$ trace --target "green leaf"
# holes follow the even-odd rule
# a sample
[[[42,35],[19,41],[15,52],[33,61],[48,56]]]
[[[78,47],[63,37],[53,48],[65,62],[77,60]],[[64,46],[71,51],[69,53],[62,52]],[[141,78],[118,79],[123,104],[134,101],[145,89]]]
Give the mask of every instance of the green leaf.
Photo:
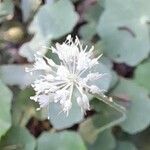
[[[137,83],[140,83],[138,84],[146,88],[150,91],[150,61],[148,62],[144,62],[146,63],[141,64],[136,68],[135,73],[135,78],[134,78]]]
[[[111,81],[109,90],[110,90],[116,86],[119,80],[118,77],[117,73],[115,71],[111,70],[112,80]]]
[[[23,15],[23,18],[24,22],[28,21],[28,20],[38,8],[40,6],[41,2],[41,0],[21,0],[21,7]]]
[[[84,40],[91,40],[92,38],[96,33],[96,26],[94,22],[90,22],[92,23],[89,23],[80,28],[80,34]]]
[[[117,144],[117,148],[114,150],[137,150],[137,149],[132,143],[128,142],[118,142]]]
[[[124,121],[125,117],[122,107],[118,105],[113,102],[109,101],[107,97],[106,96],[103,100],[99,98],[99,101],[98,99],[91,101],[91,102],[93,106],[92,108],[96,110],[98,113],[87,119],[82,123],[80,125],[79,131],[85,141],[90,144],[94,143],[97,138],[98,134],[107,129],[113,127],[113,126],[118,124],[123,121]]]
[[[100,62],[101,62],[106,66],[108,67],[106,68],[112,69],[113,68],[113,64],[109,58],[104,56],[102,56],[101,60],[100,58]],[[111,69],[111,71],[112,71],[112,70]]]
[[[84,18],[87,22],[87,24],[86,24],[80,28],[80,34],[84,40],[91,40],[92,38],[96,33],[96,29],[97,23],[99,19],[101,12],[102,14],[103,8],[101,5],[101,3],[99,4],[100,3],[95,3],[95,4],[90,6],[86,12],[85,11],[83,18],[84,16]]]
[[[34,150],[35,148],[35,140],[31,134],[24,128],[16,127],[12,127],[2,139],[0,143],[0,149],[5,150]]]
[[[99,63],[99,64],[94,66],[91,71],[94,72],[98,72],[102,74],[104,74],[99,80],[95,80],[91,82],[92,84],[97,86],[102,90],[107,91],[109,89],[112,78],[111,71],[107,66],[101,63]],[[90,72],[85,72],[88,73]]]
[[[118,77],[116,73],[112,70],[113,66],[113,64],[111,60],[107,57],[103,55],[100,59],[100,62],[108,69],[103,71],[105,72],[102,73],[106,73],[106,77],[107,77],[106,81],[109,82],[109,86],[106,90],[105,88],[106,91],[109,90],[115,86],[118,81]],[[99,41],[101,42],[97,42],[95,45],[94,44],[95,50],[98,55],[103,54],[103,42]],[[101,72],[102,68],[97,71]],[[109,81],[110,79],[111,77],[111,81]]]
[[[76,24],[78,20],[78,16],[74,9],[72,2],[71,2],[68,0],[60,0],[52,4],[48,4],[41,6],[38,12],[35,16],[29,28],[29,32],[33,34],[35,34],[31,42],[25,43],[20,49],[20,55],[27,58],[29,61],[33,61],[33,55],[36,51],[40,49],[41,53],[45,53],[47,51],[42,51],[44,50],[39,47],[46,45],[47,45],[48,41],[51,41],[52,39],[56,39],[61,37],[66,34],[72,31],[73,28]]]
[[[36,104],[36,103],[31,100],[30,101],[30,96],[33,96],[34,95],[34,91],[30,88],[26,88],[26,89],[21,91],[16,98],[12,106],[12,119],[13,125],[17,125],[24,126],[28,123],[29,119],[34,116],[37,116],[38,112],[37,114],[36,108],[39,106],[37,105]]]
[[[13,85],[17,85],[21,88],[24,88],[29,85],[33,82],[37,75],[35,73],[32,77],[29,72],[28,74],[25,70],[25,68],[29,68],[32,66],[30,65],[16,65],[10,64],[12,65],[4,65],[0,66],[0,77],[1,79],[4,83],[12,86]]]
[[[108,56],[115,61],[120,62],[124,62],[129,65],[134,66],[141,62],[141,61],[147,57],[150,51],[150,47],[149,36],[147,20],[148,22],[150,19],[150,13],[149,9],[150,1],[148,0],[137,0],[133,1],[129,0],[124,1],[120,0],[112,1],[106,0],[105,6],[106,8],[99,21],[98,29],[97,29],[100,36],[104,42],[105,47],[104,52]],[[138,9],[138,14],[137,12]]]
[[[145,89],[139,86],[131,80],[129,80],[121,79],[117,87],[114,89],[112,94],[116,97],[121,98],[125,98],[126,102],[128,103],[127,112],[126,110],[127,115],[127,119],[122,123],[121,122],[121,127],[127,132],[133,134],[134,134],[143,130],[150,125],[150,118],[148,114],[150,114],[150,105],[149,92]]]
[[[76,133],[75,132],[63,131],[64,132],[54,133],[53,134],[47,133],[43,133],[38,139],[38,145],[37,150],[61,150],[59,149],[64,150],[86,150],[86,148],[80,136]]]
[[[7,16],[9,19],[11,15],[11,18],[13,16],[13,12],[14,6],[12,1],[10,0],[3,0],[3,2],[0,2],[0,22],[1,22],[7,19]]]
[[[31,33],[35,33],[43,37],[43,39],[55,39],[68,33],[71,32],[71,31],[77,22],[78,18],[78,16],[76,12],[75,13],[74,8],[72,4],[69,0],[60,0],[50,5],[49,4],[42,6],[34,18],[34,19],[29,28],[29,30]]]
[[[73,104],[68,116],[63,112],[62,113],[62,109],[60,105],[61,104],[55,103],[50,103],[49,110],[49,115],[50,121],[56,130],[57,129],[61,129],[73,126],[73,125],[82,121],[84,117],[84,115],[77,103],[75,98],[73,98],[72,101]]]
[[[98,134],[96,141],[92,144],[88,146],[89,148],[89,150],[101,150],[99,149],[104,150],[110,150],[114,149],[116,145],[115,140],[115,139],[112,134],[110,129],[108,130],[106,130]],[[108,143],[109,141],[109,145]]]
[[[129,136],[132,137],[130,139],[134,144],[135,142],[135,144],[138,149],[138,150],[142,149],[140,150],[149,150],[150,148],[150,143],[149,145],[150,141],[150,133],[149,135],[150,131],[150,128],[148,128],[142,132],[139,133],[132,136],[133,137]]]
[[[84,15],[86,21],[90,22],[94,22],[96,24],[98,22],[100,15],[103,11],[104,8],[103,7],[102,3],[95,3],[95,4],[90,6],[87,11]]]
[[[79,0],[70,0],[73,2],[77,2],[81,0]]]
[[[11,124],[11,116],[10,112],[11,108],[11,104],[12,94],[10,90],[0,81],[0,90],[1,88],[0,93],[1,101],[0,106],[1,104],[0,113],[0,137],[4,134],[5,134],[8,129],[10,128]]]
[[[28,59],[27,60],[30,62],[33,62],[34,60],[34,55],[38,50],[39,52],[39,49],[41,54],[45,54],[47,52],[47,48],[43,48],[45,47],[43,46],[48,47],[49,42],[48,39],[44,38],[43,40],[43,37],[39,35],[35,35],[33,39],[32,37],[32,40],[28,42],[23,44],[20,48],[19,50],[19,54],[24,57]]]

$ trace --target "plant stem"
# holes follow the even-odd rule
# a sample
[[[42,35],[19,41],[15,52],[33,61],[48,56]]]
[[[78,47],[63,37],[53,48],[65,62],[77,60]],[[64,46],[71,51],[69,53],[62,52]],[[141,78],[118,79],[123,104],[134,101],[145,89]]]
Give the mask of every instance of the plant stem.
[[[99,132],[111,127],[119,124],[125,120],[126,118],[126,109],[122,106],[114,102],[112,98],[111,97],[107,97],[107,96],[101,93],[97,93],[99,94],[94,94],[94,98],[95,97],[99,100],[103,102],[113,108],[121,114],[121,115],[122,116],[117,119],[111,122],[104,126],[99,129],[100,131]]]

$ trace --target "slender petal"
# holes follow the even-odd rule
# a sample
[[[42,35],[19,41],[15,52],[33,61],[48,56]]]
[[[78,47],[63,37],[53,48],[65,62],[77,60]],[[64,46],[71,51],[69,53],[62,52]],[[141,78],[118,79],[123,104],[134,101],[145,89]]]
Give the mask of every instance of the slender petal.
[[[45,73],[39,75],[39,79],[36,80],[32,85],[35,91],[35,96],[32,96],[31,99],[34,100],[39,103],[40,107],[40,108],[49,106],[50,102],[59,103],[62,108],[62,111],[68,115],[70,110],[72,106],[72,99],[75,88],[77,89],[79,95],[76,96],[76,100],[78,104],[81,108],[81,111],[85,112],[90,109],[89,100],[87,95],[87,91],[94,94],[97,93],[101,92],[100,88],[95,85],[91,85],[90,81],[97,80],[102,77],[102,74],[101,74],[97,72],[92,72],[92,67],[98,64],[98,60],[101,56],[101,55],[95,58],[93,58],[94,47],[93,46],[88,50],[87,46],[83,47],[78,38],[77,36],[74,41],[70,34],[68,35],[65,42],[61,43],[63,44],[56,43],[55,47],[51,47],[52,52],[58,55],[60,61],[60,65],[56,64],[53,60],[39,54],[35,55],[35,62],[33,66],[33,68],[27,70],[30,71],[39,71],[41,70]],[[83,74],[88,71],[89,73],[85,76],[83,78]]]

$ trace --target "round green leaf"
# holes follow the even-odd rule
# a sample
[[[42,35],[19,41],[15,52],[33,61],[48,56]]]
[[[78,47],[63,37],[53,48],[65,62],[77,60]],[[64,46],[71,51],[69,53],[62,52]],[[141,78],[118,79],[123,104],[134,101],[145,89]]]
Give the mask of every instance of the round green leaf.
[[[25,70],[25,68],[29,68],[33,66],[29,65],[16,65],[10,64],[12,65],[1,65],[0,68],[0,77],[2,81],[6,84],[11,86],[16,85],[17,85],[21,88],[24,88],[31,84],[36,78],[37,76],[35,73],[32,77],[29,72],[28,74]]]
[[[92,39],[92,38],[96,33],[96,26],[94,22],[90,22],[92,23],[89,23],[80,28],[80,34],[84,40],[88,40]]]
[[[34,150],[35,148],[35,140],[31,134],[24,128],[16,127],[12,127],[2,139],[0,143],[0,149],[7,150]]]
[[[137,149],[132,143],[128,142],[118,142],[117,144],[117,148],[114,150],[137,150]]]
[[[80,28],[80,34],[84,40],[91,40],[92,38],[96,33],[96,29],[97,23],[99,19],[99,17],[103,10],[103,6],[102,8],[101,3],[99,4],[100,3],[95,3],[95,4],[90,6],[84,14],[83,18],[84,16],[84,18],[88,23]]]
[[[45,54],[47,50],[47,48],[43,48],[45,47],[43,46],[48,47],[49,41],[50,40],[46,38],[42,39],[44,38],[40,35],[35,35],[32,39],[32,40],[26,43],[25,43],[20,47],[19,52],[20,55],[28,59],[29,62],[33,62],[34,60],[34,54],[38,51],[40,51],[41,54]]]
[[[89,145],[89,150],[101,150],[99,149],[106,150],[110,150],[114,149],[116,145],[115,140],[115,139],[112,134],[110,129],[108,130],[106,130],[100,133],[97,138],[95,142],[93,144]],[[109,140],[109,145],[108,143]]]
[[[1,105],[0,110],[0,137],[10,128],[11,124],[11,113],[10,115],[11,104],[12,94],[10,90],[0,81],[0,98],[1,96],[0,105]]]
[[[35,35],[31,41],[31,44],[30,42],[26,43],[20,48],[19,52],[21,56],[26,57],[29,61],[33,61],[33,55],[36,51],[40,49],[41,53],[45,53],[41,47],[42,46],[47,45],[48,41],[51,41],[52,39],[56,39],[72,31],[73,28],[76,24],[78,20],[78,16],[74,9],[73,3],[68,0],[60,0],[56,2],[51,4],[49,4],[49,3],[42,6],[41,6],[39,10],[35,16],[30,26],[29,27],[29,32]]]
[[[49,134],[51,133],[43,133],[38,139],[38,145],[37,150],[86,150],[85,146],[81,138],[77,133],[73,132],[63,131],[64,132]]]
[[[54,128],[59,129],[61,129],[73,126],[73,125],[82,121],[84,117],[84,115],[77,103],[75,98],[73,98],[72,101],[73,104],[68,116],[63,112],[62,113],[62,109],[60,105],[61,104],[55,103],[50,103],[49,110],[49,117],[50,121],[54,127]]]
[[[86,21],[87,20],[89,22],[94,22],[96,24],[98,21],[100,16],[104,9],[103,7],[103,3],[100,3],[98,2],[94,4],[89,7],[84,15]]]
[[[133,0],[135,1],[128,0],[124,1],[120,0],[110,1],[111,0],[106,0],[105,6],[106,8],[99,21],[98,30],[98,32],[100,36],[104,42],[105,47],[104,52],[108,56],[115,61],[120,62],[124,62],[128,64],[129,65],[134,66],[138,64],[140,62],[147,57],[150,51],[149,34],[147,21],[149,21],[150,19],[150,13],[149,9],[150,1],[148,0]],[[138,14],[137,12],[138,9]]]
[[[127,113],[127,118],[122,124],[121,122],[121,127],[127,132],[133,134],[139,132],[149,126],[150,122],[150,118],[148,114],[150,114],[150,105],[149,92],[145,89],[139,86],[131,80],[129,80],[121,79],[117,87],[114,89],[113,94],[116,97],[125,98],[127,101],[128,105],[126,113]]]
[[[76,12],[75,13],[74,8],[72,4],[69,0],[61,0],[54,3],[49,5],[49,4],[42,6],[34,18],[34,19],[29,28],[29,32],[37,34],[43,37],[43,39],[47,38],[54,39],[64,35],[67,33],[71,32],[71,31],[77,22],[78,18],[78,16]]]
[[[92,84],[97,86],[102,90],[107,91],[109,89],[112,78],[111,72],[109,68],[105,65],[102,63],[100,63],[96,65],[92,68],[91,72],[92,71],[93,72],[97,72],[101,74],[103,74],[103,75],[100,79],[96,80],[94,80],[91,82]],[[86,74],[85,75],[89,73],[89,71],[88,71],[84,73]]]
[[[140,85],[146,88],[150,91],[150,61],[142,64],[141,64],[136,68],[135,73],[135,81]]]

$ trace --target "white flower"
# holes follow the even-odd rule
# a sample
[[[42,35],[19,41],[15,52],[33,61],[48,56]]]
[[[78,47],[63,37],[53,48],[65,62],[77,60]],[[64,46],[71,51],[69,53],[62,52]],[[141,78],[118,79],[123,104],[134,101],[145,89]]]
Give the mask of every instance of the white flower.
[[[62,107],[62,111],[66,113],[68,115],[70,108],[71,110],[72,104],[72,99],[75,89],[77,94],[78,92],[78,96],[76,96],[76,100],[82,111],[86,112],[85,111],[90,109],[89,100],[86,94],[88,92],[90,92],[94,94],[100,92],[101,90],[97,86],[92,84],[92,81],[97,80],[102,77],[102,74],[101,74],[97,72],[92,72],[92,67],[94,67],[97,63],[98,65],[98,60],[101,56],[101,55],[96,58],[93,58],[93,52],[94,48],[93,46],[88,50],[87,51],[87,46],[85,47],[82,46],[78,38],[76,37],[74,42],[73,40],[71,36],[72,35],[68,35],[65,42],[61,44],[57,43],[55,48],[53,47],[51,48],[53,53],[57,54],[59,58],[60,62],[60,64],[56,64],[53,60],[39,54],[35,54],[35,60],[34,67],[27,71],[42,71],[41,75],[39,77],[32,85],[36,93],[36,95],[31,97],[31,100],[32,99],[39,103],[40,107],[40,108],[48,106],[50,102],[59,103]]]

